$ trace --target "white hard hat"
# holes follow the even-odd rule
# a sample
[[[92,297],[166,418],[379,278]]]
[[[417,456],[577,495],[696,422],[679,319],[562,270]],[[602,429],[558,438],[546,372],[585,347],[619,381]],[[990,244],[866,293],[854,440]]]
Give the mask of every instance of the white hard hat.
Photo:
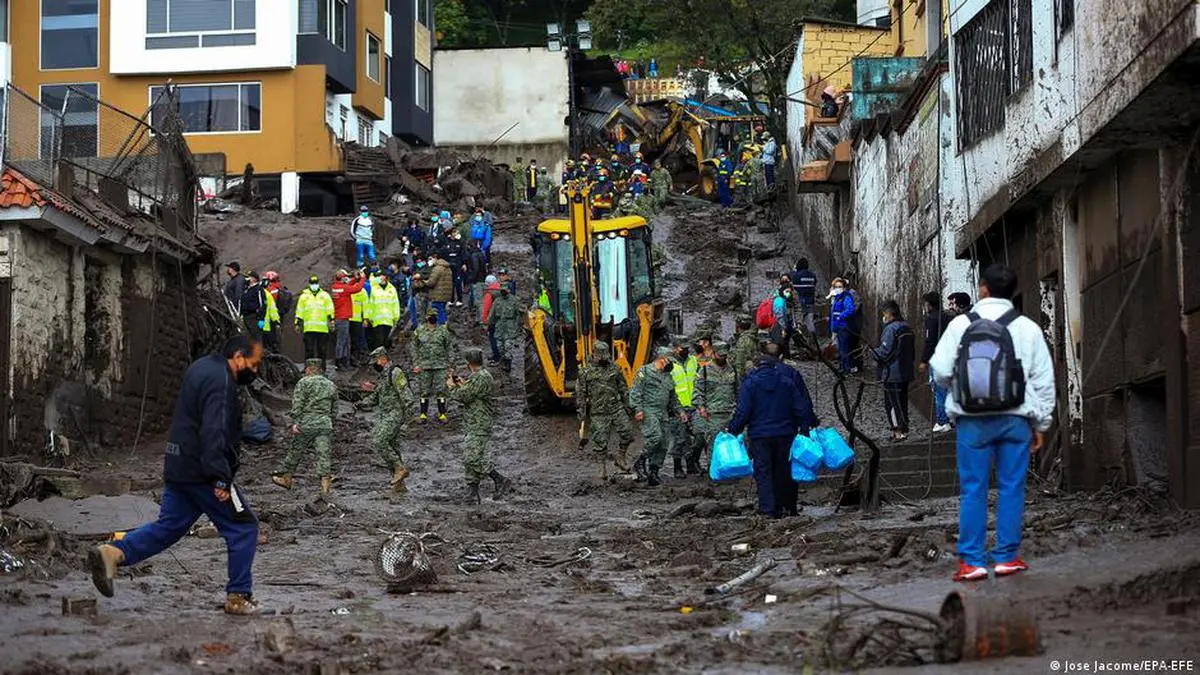
[[[486,276],[485,281],[486,284],[492,284],[497,282],[498,280],[495,275],[490,274]]]

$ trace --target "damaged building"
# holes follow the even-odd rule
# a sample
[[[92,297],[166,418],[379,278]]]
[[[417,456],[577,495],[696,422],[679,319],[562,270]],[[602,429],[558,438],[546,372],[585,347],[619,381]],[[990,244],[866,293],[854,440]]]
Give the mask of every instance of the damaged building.
[[[1015,267],[1022,283],[1014,304],[1042,324],[1056,363],[1059,403],[1049,451],[1038,456],[1039,470],[1081,490],[1112,484],[1164,483],[1177,504],[1200,507],[1200,277],[1194,270],[1200,248],[1200,6],[1192,0],[1149,0],[1141,3],[1008,0],[942,2],[942,37],[929,40],[928,58],[909,64],[887,57],[853,58],[854,104],[822,132],[791,140],[803,144],[806,162],[828,162],[827,171],[798,170],[796,203],[808,241],[827,242],[818,255],[831,271],[851,270],[870,310],[887,298],[897,298],[911,317],[919,317],[921,293],[964,291],[975,297],[978,272],[995,261]]]
[[[171,130],[169,114],[158,129],[76,89],[66,90],[67,106],[58,110],[46,107],[16,88],[8,86],[4,98],[3,173],[0,194],[0,373],[5,378],[0,402],[0,455],[93,455],[103,448],[131,448],[139,438],[164,431],[169,424],[175,393],[194,352],[209,347],[202,324],[188,319],[197,306],[197,266],[210,262],[211,252],[196,235],[195,200],[199,183],[183,135]],[[63,124],[76,105],[97,111],[98,152],[74,155],[70,124]]]

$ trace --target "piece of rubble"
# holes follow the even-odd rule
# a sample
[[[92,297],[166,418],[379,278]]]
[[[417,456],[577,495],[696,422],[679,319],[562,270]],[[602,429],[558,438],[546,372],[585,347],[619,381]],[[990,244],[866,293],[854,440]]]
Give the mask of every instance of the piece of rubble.
[[[97,603],[94,598],[73,599],[64,597],[62,600],[62,616],[68,616],[72,615],[79,616],[96,616],[98,612]]]

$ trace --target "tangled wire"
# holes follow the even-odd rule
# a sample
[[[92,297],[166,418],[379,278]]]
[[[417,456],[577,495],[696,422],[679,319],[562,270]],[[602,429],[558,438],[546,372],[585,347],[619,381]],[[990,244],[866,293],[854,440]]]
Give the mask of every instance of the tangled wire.
[[[821,665],[837,672],[854,671],[883,666],[913,666],[938,662],[947,638],[947,625],[938,615],[911,609],[884,605],[843,587],[833,586],[820,591],[833,593],[832,616],[809,640],[814,665]],[[849,595],[855,602],[844,603],[843,595]]]

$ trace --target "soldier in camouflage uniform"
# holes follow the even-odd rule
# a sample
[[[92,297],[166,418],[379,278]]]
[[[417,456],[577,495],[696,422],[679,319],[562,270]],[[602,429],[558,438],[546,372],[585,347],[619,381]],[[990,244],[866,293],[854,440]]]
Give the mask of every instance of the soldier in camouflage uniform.
[[[626,462],[628,447],[633,443],[633,427],[628,413],[629,399],[625,377],[611,358],[611,349],[607,343],[597,341],[595,345],[592,360],[580,374],[576,387],[576,405],[581,424],[581,449],[590,440],[593,450],[599,457],[602,468],[602,478],[607,478],[608,449],[610,434],[616,433],[619,445],[618,455],[615,459],[616,466],[622,471],[629,470]]]
[[[754,201],[765,193],[765,175],[763,167],[763,162],[761,154],[757,154],[746,163],[746,176],[748,183],[747,189],[749,200]]]
[[[660,347],[655,353],[655,360],[639,369],[630,393],[630,401],[635,413],[635,420],[641,423],[645,450],[635,463],[635,469],[640,479],[644,478],[649,486],[654,487],[661,483],[659,473],[665,459],[670,443],[670,428],[672,419],[686,420],[675,391],[675,383],[671,375],[673,351],[666,347]]]
[[[662,206],[668,201],[672,184],[672,178],[668,170],[664,168],[659,160],[656,160],[649,177],[649,187],[655,203],[658,207]]]
[[[716,435],[727,427],[736,407],[741,380],[728,362],[729,348],[728,343],[718,342],[713,345],[714,355],[712,361],[701,365],[694,385],[693,402],[697,409],[697,428],[703,439],[703,445],[711,450]],[[701,457],[697,455],[694,460],[698,466]]]
[[[315,449],[317,473],[321,480],[320,493],[322,497],[329,497],[332,477],[331,454],[331,444],[338,394],[336,385],[324,375],[324,361],[320,359],[308,359],[305,364],[305,376],[300,379],[295,388],[290,416],[293,423],[291,427],[292,443],[284,459],[282,472],[272,476],[272,480],[276,485],[291,490],[293,483],[293,473],[299,465],[303,455],[311,449]]]
[[[420,411],[419,420],[422,424],[428,420],[429,398],[436,397],[437,404],[437,417],[440,422],[446,422],[446,371],[450,365],[452,342],[448,328],[437,323],[438,316],[436,309],[430,308],[426,313],[426,323],[418,327],[410,339],[410,353],[413,365],[413,372],[417,377],[417,387],[420,400]]]
[[[363,407],[375,406],[379,409],[373,443],[374,449],[392,474],[391,486],[396,493],[406,492],[405,480],[410,472],[404,465],[399,448],[399,442],[407,422],[411,419],[414,406],[414,397],[409,388],[403,369],[391,363],[385,347],[379,347],[370,354],[378,375],[375,383],[364,383],[364,389],[370,393],[358,404]]]
[[[499,499],[511,486],[511,481],[496,470],[490,456],[489,446],[495,414],[494,396],[496,387],[492,376],[483,366],[483,352],[476,347],[465,351],[465,357],[471,374],[464,380],[451,373],[446,383],[450,390],[450,398],[464,407],[463,420],[464,437],[463,446],[463,465],[468,488],[468,503],[480,503],[479,484],[487,476],[494,480],[494,498]]]
[[[748,314],[738,315],[736,322],[737,334],[731,356],[733,369],[737,374],[740,381],[744,381],[749,370],[760,355],[761,348],[759,344],[758,333],[752,318]]]
[[[526,201],[527,197],[527,180],[523,158],[517,156],[516,163],[510,169],[513,174],[513,192],[512,201],[515,203]]]
[[[512,349],[520,334],[520,321],[523,313],[515,298],[511,296],[509,287],[505,284],[500,286],[499,293],[493,299],[488,318],[488,327],[494,335],[499,351],[501,363],[506,373],[510,373],[512,365]]]

